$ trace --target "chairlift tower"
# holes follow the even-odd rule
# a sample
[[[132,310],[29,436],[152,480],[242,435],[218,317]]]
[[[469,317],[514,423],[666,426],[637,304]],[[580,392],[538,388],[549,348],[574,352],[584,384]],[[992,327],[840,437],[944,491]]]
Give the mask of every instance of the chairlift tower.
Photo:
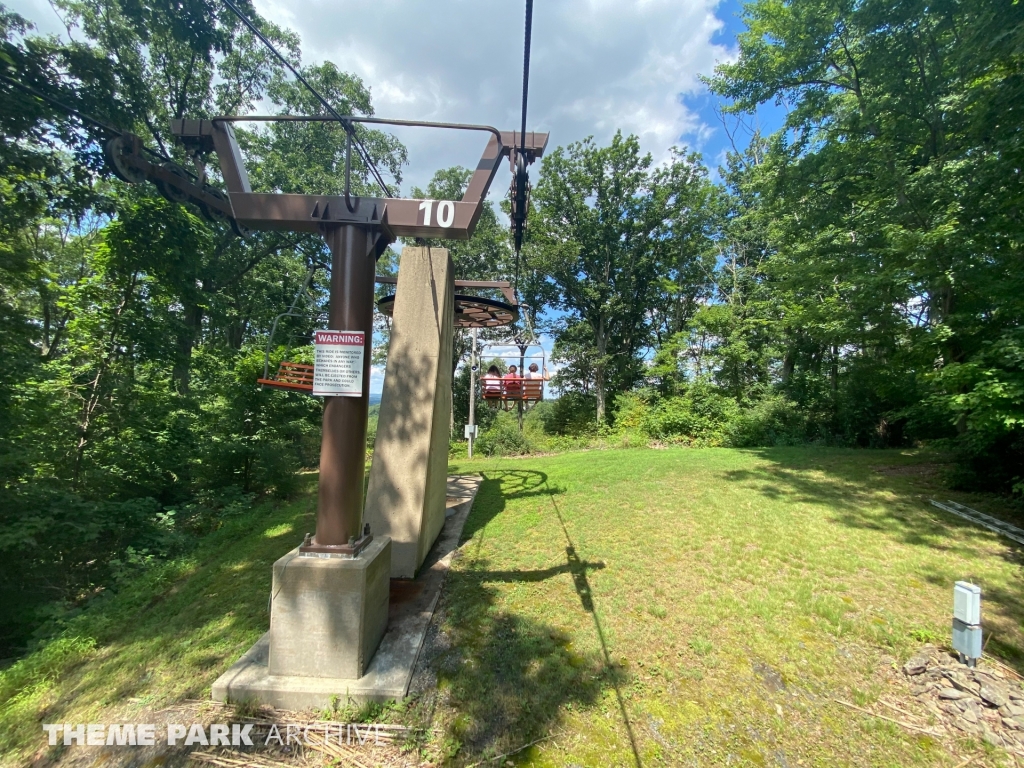
[[[329,327],[334,330],[361,331],[365,339],[364,361],[370,358],[376,259],[399,237],[467,240],[476,228],[487,191],[502,161],[515,154],[518,163],[532,162],[543,154],[549,134],[500,130],[486,126],[346,116],[351,122],[489,132],[489,140],[461,201],[354,196],[348,188],[343,195],[265,193],[253,192],[232,127],[232,123],[285,121],[326,122],[334,118],[287,116],[231,116],[208,119],[172,121],[172,133],[196,156],[215,152],[225,184],[232,218],[242,228],[320,233],[332,253],[329,304]],[[363,365],[361,395],[352,397],[326,397],[324,410],[316,532],[301,551],[355,555],[373,539],[362,525],[362,497],[369,393],[369,365]],[[504,324],[488,313],[486,306],[476,306],[472,323],[485,326]]]
[[[319,233],[332,253],[328,324],[341,345],[361,346],[360,367],[350,366],[351,391],[325,396],[316,533],[274,564],[270,631],[212,686],[215,700],[255,696],[273,705],[296,709],[327,704],[341,684],[363,676],[389,621],[387,565],[392,541],[385,535],[377,543],[363,522],[363,487],[376,259],[399,237],[469,240],[479,219],[485,197],[501,161],[508,157],[514,175],[511,188],[513,237],[518,264],[530,204],[527,167],[544,153],[549,134],[525,132],[533,0],[527,0],[521,131],[499,131],[491,126],[399,120],[339,115],[231,0],[222,0],[315,97],[329,116],[236,116],[171,120],[171,132],[184,146],[195,170],[191,172],[143,143],[139,137],[84,114],[5,74],[0,79],[106,133],[104,152],[110,171],[127,183],[152,182],[168,201],[195,205],[206,219],[226,222],[242,238],[252,229]],[[353,127],[361,123],[490,132],[491,136],[461,201],[394,198]],[[236,122],[286,122],[338,122],[346,132],[344,195],[254,193],[231,125]],[[475,328],[507,325],[519,316],[514,285],[448,280],[448,308],[435,319],[451,333],[452,326]],[[316,376],[307,366],[295,366],[272,382],[265,367],[264,384],[316,393]],[[350,182],[353,150],[384,192],[384,197],[353,196]],[[453,287],[502,288],[510,304],[475,296],[452,296]],[[215,153],[227,193],[208,182],[207,159]],[[358,696],[374,698],[373,683]],[[301,291],[290,310],[277,318],[292,315]]]

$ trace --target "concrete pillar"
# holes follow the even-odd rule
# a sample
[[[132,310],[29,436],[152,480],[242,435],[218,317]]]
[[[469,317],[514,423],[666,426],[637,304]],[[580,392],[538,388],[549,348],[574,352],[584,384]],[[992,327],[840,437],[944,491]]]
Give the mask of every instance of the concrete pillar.
[[[445,521],[447,472],[451,402],[451,371],[454,306],[454,276],[448,250],[428,247],[405,247],[401,255],[386,372],[364,514],[374,536],[390,536],[392,543],[391,578],[413,578],[439,533]]]

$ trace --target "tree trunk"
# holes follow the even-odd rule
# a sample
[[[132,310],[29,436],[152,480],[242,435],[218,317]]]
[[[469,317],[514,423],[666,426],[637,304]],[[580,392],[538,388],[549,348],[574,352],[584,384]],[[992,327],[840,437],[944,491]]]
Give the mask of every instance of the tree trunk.
[[[203,320],[203,309],[196,305],[186,305],[184,309],[184,327],[179,335],[178,344],[178,352],[172,372],[172,379],[178,392],[182,394],[188,394],[190,387],[190,374],[191,354]]]
[[[834,399],[838,391],[838,377],[839,373],[838,369],[839,361],[839,353],[838,346],[833,344],[831,350],[831,358],[830,381],[831,390]]]
[[[599,425],[605,423],[605,393],[606,383],[605,379],[606,367],[607,338],[605,328],[605,321],[603,317],[599,321],[595,340],[598,354],[598,360],[595,367],[596,420]]]
[[[91,441],[94,416],[108,395],[104,392],[105,376],[117,356],[119,331],[122,314],[133,296],[138,276],[137,272],[132,274],[122,300],[115,311],[112,320],[106,350],[102,355],[94,379],[90,382],[88,395],[84,398],[80,411],[77,428],[78,435],[72,473],[72,487],[77,490],[81,478],[85,452]]]
[[[782,383],[785,384],[791,379],[795,369],[795,352],[791,347],[786,353],[783,362],[783,366],[781,376]]]

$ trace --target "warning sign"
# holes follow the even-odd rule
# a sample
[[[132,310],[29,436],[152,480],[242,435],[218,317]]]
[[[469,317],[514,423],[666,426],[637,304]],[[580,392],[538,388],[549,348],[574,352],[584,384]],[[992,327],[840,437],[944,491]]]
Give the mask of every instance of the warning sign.
[[[360,331],[346,331],[316,330],[314,340],[315,350],[313,396],[347,396],[358,397],[362,395],[365,334]]]

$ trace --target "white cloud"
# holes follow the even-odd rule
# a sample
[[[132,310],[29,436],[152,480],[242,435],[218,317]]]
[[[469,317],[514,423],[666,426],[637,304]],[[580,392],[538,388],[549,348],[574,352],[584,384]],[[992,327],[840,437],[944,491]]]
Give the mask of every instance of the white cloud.
[[[607,142],[616,129],[639,135],[643,149],[663,161],[670,146],[681,142],[701,147],[714,130],[682,98],[703,91],[698,75],[711,73],[715,63],[732,57],[729,49],[710,40],[723,24],[715,12],[721,0],[547,0],[535,4],[528,123],[529,129],[551,132],[551,148],[594,135],[599,142]],[[521,105],[524,4],[448,0],[254,0],[259,13],[300,33],[305,62],[329,60],[361,77],[370,88],[378,116],[490,124],[506,130],[519,127]],[[425,185],[435,170],[455,164],[474,167],[485,143],[485,136],[427,129],[395,128],[394,132],[411,150],[402,190]],[[44,34],[65,32],[47,0],[8,0],[8,6],[33,20]],[[504,169],[493,187],[500,193],[509,183]]]
[[[528,121],[529,129],[551,131],[551,147],[593,136],[605,143],[618,128],[639,135],[643,148],[660,161],[677,142],[701,143],[709,129],[681,98],[703,89],[697,75],[711,72],[716,61],[728,58],[728,49],[709,41],[723,23],[714,15],[718,0],[552,0],[535,4]],[[517,128],[520,122],[524,4],[472,0],[254,0],[260,13],[301,33],[305,62],[328,60],[361,76],[371,89],[378,116],[491,124],[503,129]],[[402,190],[424,185],[435,170],[455,164],[474,167],[485,142],[483,137],[429,129],[394,129],[411,153]],[[508,182],[504,175],[496,180],[495,189],[502,189]]]

